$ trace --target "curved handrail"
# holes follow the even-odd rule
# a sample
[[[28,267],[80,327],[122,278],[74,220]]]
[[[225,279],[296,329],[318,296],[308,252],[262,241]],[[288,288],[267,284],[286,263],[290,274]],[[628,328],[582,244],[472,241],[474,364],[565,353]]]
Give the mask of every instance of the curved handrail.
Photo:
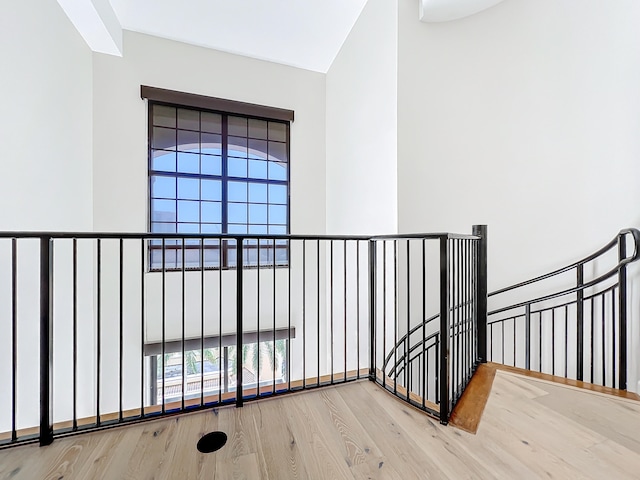
[[[544,280],[565,272],[594,260],[610,250],[617,244],[620,236],[631,234],[634,239],[634,251],[632,255],[623,260],[617,265],[616,270],[625,265],[638,259],[640,253],[638,246],[640,243],[640,230],[633,228],[627,228],[621,230],[614,238],[603,247],[586,257],[569,265],[531,279],[509,286],[499,289],[489,293],[488,297],[493,296]]]
[[[571,264],[553,271],[525,281],[490,292],[487,297],[494,296],[556,276],[590,262],[605,254],[617,245],[621,236],[631,235],[634,241],[633,252],[630,256],[618,260],[617,264],[601,275],[581,285],[550,294],[496,309],[486,314],[491,315],[549,300],[588,289],[616,275],[622,268],[640,258],[640,230],[633,228],[626,228],[619,231],[617,235],[604,246],[593,253]],[[439,318],[439,313],[426,319],[414,327],[406,334],[401,337],[387,355],[383,364],[385,369],[389,363],[395,351],[406,342],[407,335],[411,335],[431,322]],[[425,341],[421,337],[414,345],[409,348],[409,355]],[[388,373],[391,374],[397,371],[399,360]],[[428,338],[432,338],[436,334],[431,334]],[[399,358],[404,359],[405,352]],[[451,309],[459,308],[459,305]]]

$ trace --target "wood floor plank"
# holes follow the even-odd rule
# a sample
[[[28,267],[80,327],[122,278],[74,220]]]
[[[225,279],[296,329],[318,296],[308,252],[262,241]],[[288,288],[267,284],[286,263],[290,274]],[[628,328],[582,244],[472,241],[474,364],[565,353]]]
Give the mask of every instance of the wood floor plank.
[[[539,478],[578,479],[637,479],[640,468],[640,403],[623,396],[613,396],[497,369],[481,422],[475,435],[446,426],[396,398],[372,382],[364,381],[247,403],[244,408],[220,408],[113,429],[57,439],[52,445],[42,448],[32,445],[0,450],[0,480],[79,479],[275,479],[388,479],[399,480],[431,478],[446,479],[535,479]],[[216,453],[204,454],[196,451],[196,442],[204,433],[220,429],[228,434],[228,444]]]

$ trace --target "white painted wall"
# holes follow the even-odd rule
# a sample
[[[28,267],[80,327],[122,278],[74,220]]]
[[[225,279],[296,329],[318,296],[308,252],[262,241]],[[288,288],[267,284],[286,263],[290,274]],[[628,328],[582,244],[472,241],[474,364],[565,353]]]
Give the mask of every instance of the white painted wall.
[[[640,4],[631,0],[613,2],[557,0],[510,0],[471,17],[442,24],[419,23],[416,2],[399,2],[398,105],[398,211],[400,231],[468,231],[471,223],[489,224],[489,291],[575,261],[605,244],[621,228],[640,224],[638,179],[640,175],[640,89]],[[637,305],[631,305],[634,325],[640,320]],[[632,277],[632,288],[638,289],[638,277]],[[631,348],[638,350],[637,330]],[[635,363],[629,374],[638,375]]]
[[[490,289],[530,276],[591,252],[608,241],[621,227],[640,224],[638,177],[640,173],[639,155],[640,67],[640,5],[631,0],[602,3],[594,0],[583,2],[509,0],[474,16],[440,25],[419,23],[414,1],[399,4],[398,157],[398,206],[400,231],[468,231],[471,223],[489,224]]]
[[[336,234],[377,234],[397,232],[397,15],[397,0],[369,0],[329,70],[326,77],[327,187],[327,231]]]
[[[0,21],[0,61],[4,67],[0,78],[0,98],[3,114],[0,118],[0,141],[3,146],[0,181],[0,231],[27,230],[87,231],[92,229],[92,132],[91,127],[92,105],[92,53],[55,1],[34,2],[13,2],[3,5]],[[18,428],[30,427],[38,423],[38,363],[38,300],[38,244],[33,241],[18,242],[18,363]],[[0,354],[0,432],[10,428],[11,358],[10,241],[1,241],[0,249]],[[68,331],[55,330],[55,345],[60,352],[68,352],[71,346]],[[61,372],[57,378],[66,388],[70,377],[67,372]]]

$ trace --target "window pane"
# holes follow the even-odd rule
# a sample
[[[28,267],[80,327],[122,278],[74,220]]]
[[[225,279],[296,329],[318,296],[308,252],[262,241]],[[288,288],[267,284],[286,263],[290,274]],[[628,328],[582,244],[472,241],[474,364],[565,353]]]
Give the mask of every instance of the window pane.
[[[269,140],[272,140],[284,142],[286,141],[286,125],[282,123],[273,122],[269,122]]]
[[[176,223],[170,223],[152,222],[151,227],[151,233],[176,233]],[[159,240],[157,244],[161,244],[161,240]]]
[[[178,109],[178,128],[182,129],[195,130],[199,130],[200,126],[200,118],[199,120],[200,115],[198,111],[194,110]]]
[[[159,198],[176,198],[176,177],[170,177],[154,175],[151,180],[151,193],[152,197]]]
[[[273,142],[269,142],[269,159],[284,162],[287,162],[286,144],[282,143]]]
[[[197,132],[188,131],[184,130],[178,130],[178,150],[190,152],[199,153],[200,145],[199,147],[200,138],[200,134]]]
[[[268,229],[267,225],[249,225],[249,234],[264,235],[268,233]]]
[[[220,202],[201,202],[201,214],[202,222],[213,223],[218,223],[222,221],[221,204]]]
[[[259,204],[249,204],[249,223],[254,224],[267,224],[267,206]]]
[[[274,204],[287,204],[287,189],[286,185],[278,185],[271,184],[269,187],[269,203]]]
[[[156,222],[176,222],[176,204],[175,200],[162,200],[152,199],[151,204],[151,217],[152,221]]]
[[[228,221],[231,223],[247,223],[247,204],[243,203],[229,203],[228,208]]]
[[[286,235],[287,231],[287,230],[286,226],[282,225],[270,225],[269,228],[269,234],[276,235]]]
[[[267,142],[263,140],[256,140],[250,139],[248,145],[248,152],[249,158],[263,159],[267,159]]]
[[[200,202],[194,201],[186,201],[182,200],[178,202],[178,222],[199,222],[199,206]]]
[[[267,184],[249,183],[249,202],[256,203],[267,203]]]
[[[206,200],[213,200],[222,201],[222,185],[221,181],[217,180],[206,180],[202,179],[201,182],[201,199]]]
[[[176,153],[162,150],[154,150],[152,153],[151,169],[154,170],[159,171],[176,172]]]
[[[249,177],[257,179],[267,179],[267,161],[259,160],[249,160]]]
[[[222,228],[221,224],[209,224],[203,223],[201,226],[201,233],[210,234],[219,234],[222,232]]]
[[[205,267],[216,267],[220,266],[220,253],[219,246],[209,246],[209,241],[205,245]]]
[[[243,182],[228,182],[228,201],[235,202],[247,202],[247,183]]]
[[[247,228],[246,224],[242,225],[243,224],[237,225],[239,224],[229,224],[228,231],[231,234],[246,234],[247,232]],[[231,254],[231,249],[229,253]]]
[[[201,173],[205,175],[222,175],[222,168],[221,157],[217,156],[201,155]]]
[[[228,176],[247,178],[247,159],[242,159],[228,158]]]
[[[222,138],[220,134],[201,133],[201,153],[207,154],[220,155],[222,154]]]
[[[176,131],[172,129],[159,127],[154,127],[152,134],[153,135],[152,142],[152,148],[157,149],[176,150]]]
[[[178,233],[199,233],[199,224],[197,223],[179,223],[178,226]],[[181,245],[182,241],[179,241],[178,244]],[[185,244],[187,244],[187,240],[185,240]]]
[[[242,117],[228,116],[228,135],[241,136],[247,137],[247,119]]]
[[[257,139],[267,139],[267,122],[262,120],[253,119],[249,119],[249,137]]]
[[[220,114],[216,114],[207,112],[201,112],[201,129],[203,132],[216,133],[221,133],[222,131],[221,124],[222,126],[222,117]]]
[[[197,200],[200,198],[200,194],[199,189],[200,183],[198,179],[188,178],[178,178],[178,199],[192,199]]]
[[[198,154],[186,153],[178,153],[178,172],[184,173],[188,173],[199,174],[199,169],[200,160]]]
[[[274,180],[278,180],[287,181],[287,163],[269,162],[269,179]]]
[[[286,206],[282,205],[269,205],[269,224],[277,224],[286,225],[287,210]]]
[[[153,124],[157,126],[162,126],[175,128],[176,124],[176,110],[174,107],[170,107],[161,105],[153,105]]]
[[[231,135],[228,139],[228,155],[234,157],[238,157],[247,158],[247,138],[231,137]]]

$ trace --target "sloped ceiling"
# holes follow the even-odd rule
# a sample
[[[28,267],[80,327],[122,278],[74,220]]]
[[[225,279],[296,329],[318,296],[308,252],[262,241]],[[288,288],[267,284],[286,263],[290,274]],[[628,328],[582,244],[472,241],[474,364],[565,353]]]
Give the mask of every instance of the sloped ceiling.
[[[323,0],[315,2],[299,0],[109,0],[123,29],[131,30],[197,45],[326,73],[367,1],[365,0]]]

